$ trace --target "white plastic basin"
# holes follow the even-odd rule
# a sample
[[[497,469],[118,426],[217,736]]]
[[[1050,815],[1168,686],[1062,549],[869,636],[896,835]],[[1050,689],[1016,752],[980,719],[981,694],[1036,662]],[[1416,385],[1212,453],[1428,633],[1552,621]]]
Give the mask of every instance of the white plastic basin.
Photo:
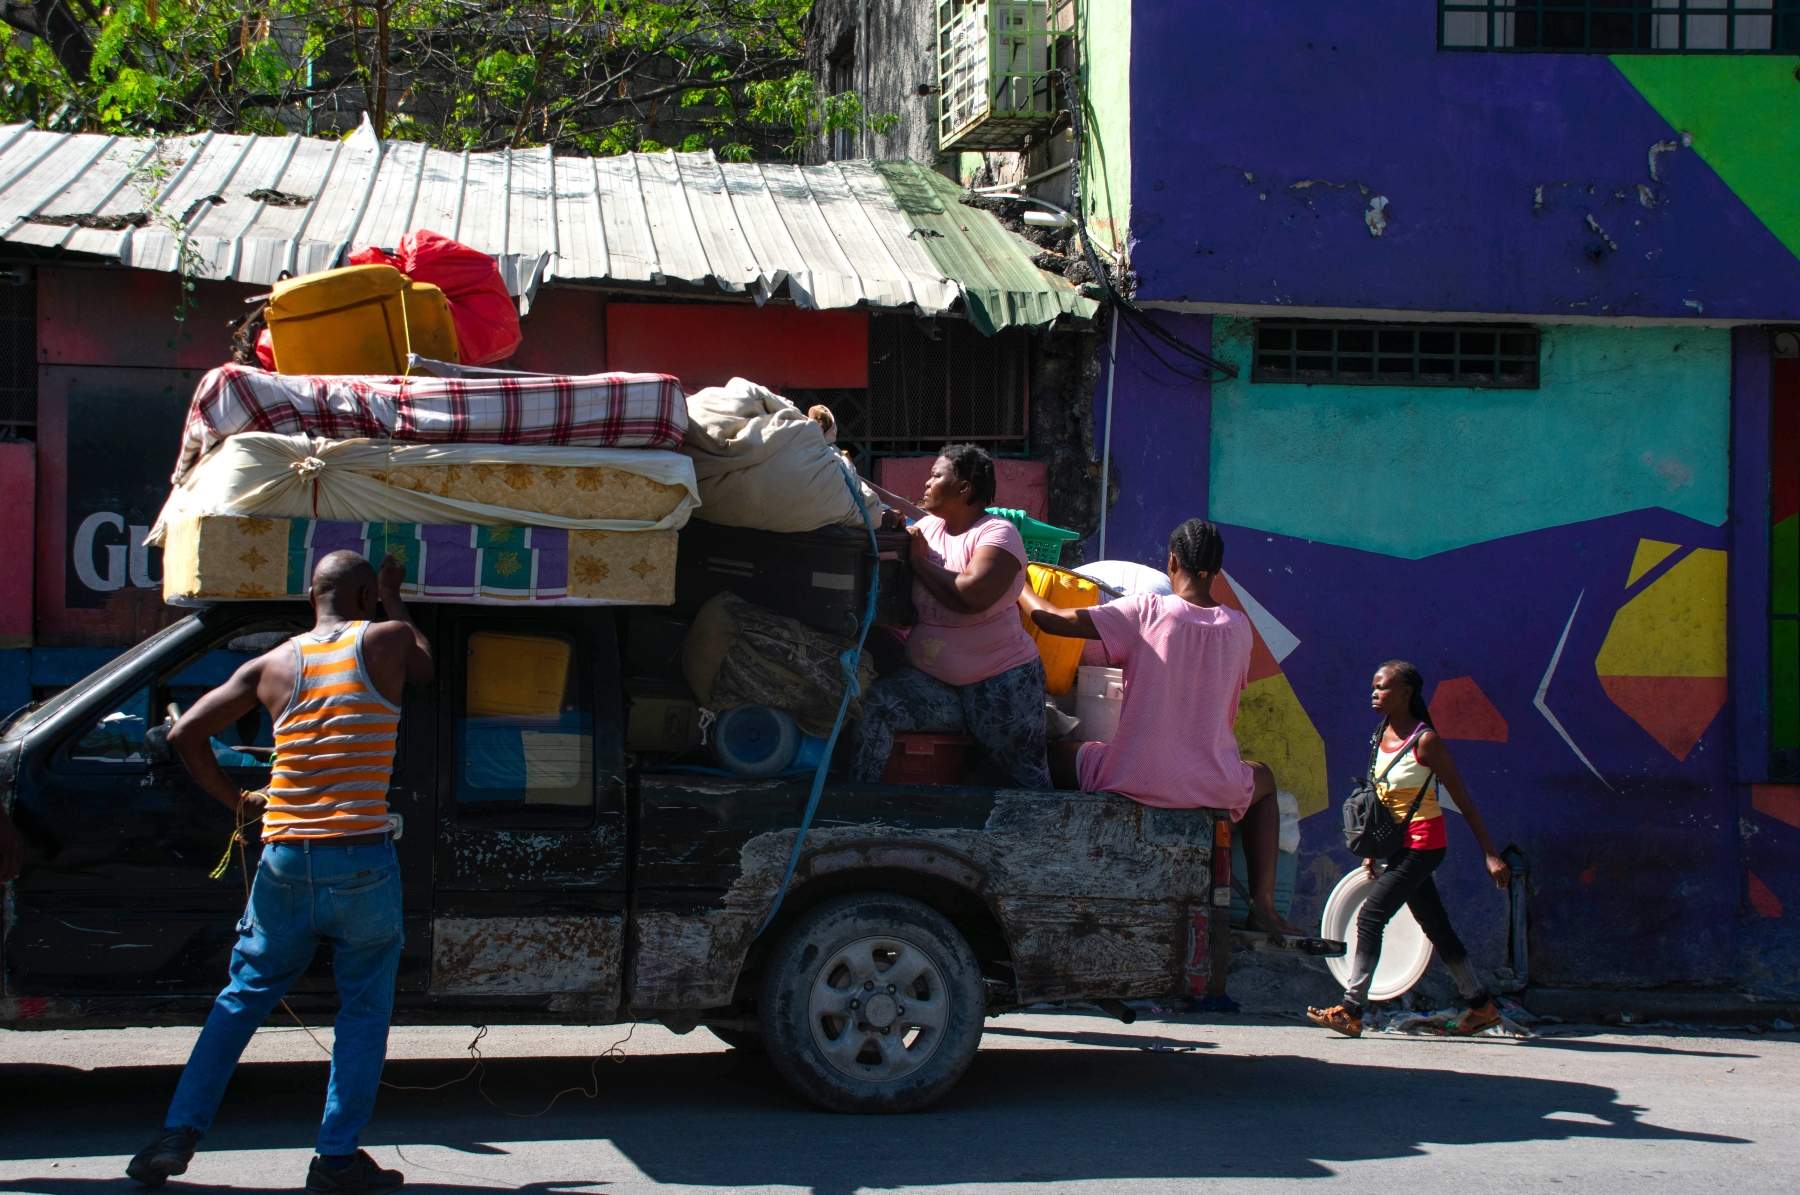
[[[1411,990],[1424,977],[1434,950],[1409,909],[1402,907],[1384,929],[1381,953],[1367,998],[1375,1002],[1393,1000]],[[1347,985],[1356,948],[1356,918],[1375,880],[1359,865],[1340,880],[1327,899],[1321,921],[1321,937],[1347,942],[1346,955],[1326,959],[1328,968],[1338,983]]]

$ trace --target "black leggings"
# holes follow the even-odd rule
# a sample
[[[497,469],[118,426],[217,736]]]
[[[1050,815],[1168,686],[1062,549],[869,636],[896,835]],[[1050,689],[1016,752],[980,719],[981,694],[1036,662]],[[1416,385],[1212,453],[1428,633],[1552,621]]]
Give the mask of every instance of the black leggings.
[[[1472,1009],[1489,1000],[1468,963],[1468,953],[1451,924],[1432,875],[1447,855],[1444,848],[1422,850],[1407,848],[1393,856],[1378,876],[1357,917],[1357,943],[1350,981],[1345,990],[1345,1002],[1360,1008],[1365,1002],[1380,954],[1385,927],[1403,906],[1410,909],[1421,928],[1456,981],[1460,993]]]

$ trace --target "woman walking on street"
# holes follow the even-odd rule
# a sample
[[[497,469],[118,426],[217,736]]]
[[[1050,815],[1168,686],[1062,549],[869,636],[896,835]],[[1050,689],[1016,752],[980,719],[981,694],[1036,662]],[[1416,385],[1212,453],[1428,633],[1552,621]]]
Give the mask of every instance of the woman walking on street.
[[[1424,679],[1412,664],[1395,659],[1379,667],[1372,681],[1371,707],[1384,718],[1377,735],[1373,774],[1379,799],[1393,819],[1406,825],[1406,844],[1386,861],[1358,914],[1356,951],[1342,1003],[1326,1008],[1307,1008],[1311,1022],[1351,1037],[1360,1036],[1368,991],[1378,962],[1385,926],[1402,906],[1409,908],[1454,979],[1467,1008],[1447,1028],[1454,1035],[1470,1035],[1500,1022],[1500,1012],[1476,977],[1463,944],[1451,926],[1433,877],[1447,850],[1446,823],[1439,800],[1439,786],[1446,786],[1484,853],[1486,870],[1498,888],[1506,890],[1511,870],[1498,855],[1484,823],[1442,737],[1434,730],[1423,695]],[[1376,875],[1376,860],[1367,860],[1364,867]]]

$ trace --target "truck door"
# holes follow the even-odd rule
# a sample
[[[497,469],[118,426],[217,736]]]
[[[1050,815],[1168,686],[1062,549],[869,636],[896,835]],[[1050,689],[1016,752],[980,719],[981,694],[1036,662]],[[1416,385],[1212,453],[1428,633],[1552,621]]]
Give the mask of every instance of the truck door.
[[[611,612],[599,608],[510,610],[444,606],[440,648],[438,818],[431,986],[434,997],[477,997],[484,1006],[518,997],[524,1007],[542,1008],[548,995],[554,1008],[604,1020],[618,1009],[626,901],[627,853],[617,647]]]
[[[238,607],[179,622],[71,692],[66,704],[28,737],[16,785],[13,811],[28,844],[24,872],[14,886],[11,928],[5,937],[5,977],[9,994],[46,997],[129,997],[118,1011],[145,1008],[139,997],[209,997],[221,987],[245,897],[245,877],[235,857],[224,876],[210,878],[230,838],[232,815],[193,783],[183,768],[150,745],[149,730],[230,676],[234,669],[311,624],[307,610],[290,606]],[[401,841],[401,869],[414,879],[407,892],[407,951],[401,960],[400,990],[424,990],[430,908],[430,825],[414,839]],[[267,784],[272,734],[269,715],[259,710],[212,741],[212,749],[230,777],[245,789]],[[331,990],[327,951],[294,991]],[[401,717],[400,756],[430,756],[430,745],[415,742]],[[248,866],[255,868],[260,848],[247,846]],[[405,811],[405,794],[395,793],[393,805]]]
[[[244,898],[244,877],[235,859],[223,877],[209,878],[233,831],[231,813],[200,791],[180,766],[153,748],[149,730],[229,676],[238,666],[309,625],[309,614],[295,607],[215,609],[171,627],[70,692],[28,737],[17,777],[14,815],[28,843],[25,870],[16,884],[4,958],[9,994],[48,997],[209,997],[221,987]],[[213,740],[214,755],[244,789],[267,784],[272,730],[268,714],[261,709]],[[402,966],[402,987],[423,988],[423,943]],[[298,990],[330,982],[320,964]],[[420,894],[420,927],[428,914],[429,885]],[[253,869],[259,849],[252,843],[247,860]],[[429,860],[411,870],[428,876]]]

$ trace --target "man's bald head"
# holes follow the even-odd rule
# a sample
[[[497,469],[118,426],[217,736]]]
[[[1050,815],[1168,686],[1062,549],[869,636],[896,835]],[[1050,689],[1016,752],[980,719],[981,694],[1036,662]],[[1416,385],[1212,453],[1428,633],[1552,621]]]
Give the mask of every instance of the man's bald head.
[[[323,613],[327,611],[343,617],[368,618],[376,610],[377,574],[368,560],[354,551],[341,550],[329,553],[317,562],[311,582],[311,599],[316,612]]]

